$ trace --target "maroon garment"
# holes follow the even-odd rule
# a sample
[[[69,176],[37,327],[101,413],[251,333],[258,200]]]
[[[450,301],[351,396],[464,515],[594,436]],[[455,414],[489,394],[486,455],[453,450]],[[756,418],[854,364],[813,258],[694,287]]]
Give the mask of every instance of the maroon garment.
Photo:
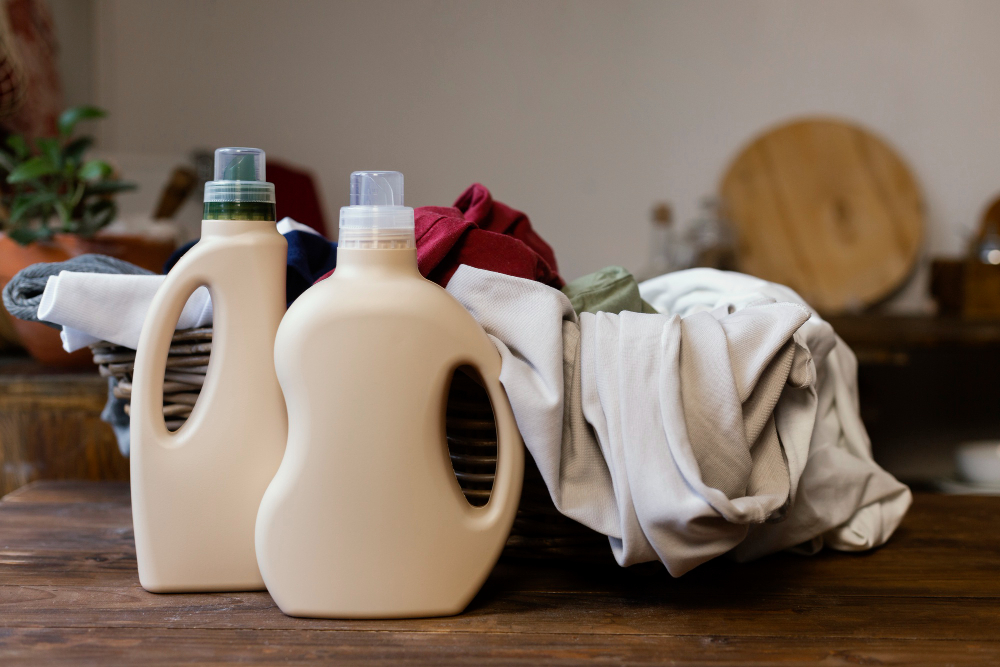
[[[266,172],[267,180],[275,185],[276,201],[276,219],[280,221],[285,217],[290,217],[294,220],[310,227],[325,237],[327,233],[325,218],[312,174],[275,160],[268,160]]]
[[[429,279],[445,287],[459,265],[465,264],[478,268],[538,281],[556,288],[562,287],[564,283],[559,275],[555,256],[551,248],[532,228],[528,217],[523,213],[494,200],[486,187],[476,182],[460,195],[452,208],[438,207],[422,207],[415,209],[415,231],[419,271]]]
[[[538,281],[555,288],[563,287],[564,282],[559,275],[555,256],[551,248],[532,228],[529,220],[525,214],[493,200],[487,188],[477,183],[469,187],[456,201],[453,207],[420,207],[415,209],[415,231],[418,265],[420,274],[445,287],[459,265],[463,264],[504,274]]]

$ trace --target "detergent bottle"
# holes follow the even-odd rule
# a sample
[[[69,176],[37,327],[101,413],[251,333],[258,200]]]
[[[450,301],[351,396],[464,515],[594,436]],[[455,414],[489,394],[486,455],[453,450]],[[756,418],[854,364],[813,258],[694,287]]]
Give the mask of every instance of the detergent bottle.
[[[337,269],[331,277],[307,290],[289,309],[278,330],[274,360],[289,414],[288,444],[279,469],[262,500],[256,527],[257,558],[268,590],[282,611],[293,616],[352,618],[392,618],[449,615],[462,611],[484,583],[506,542],[519,503],[523,472],[523,445],[499,377],[500,355],[475,319],[443,288],[423,278],[417,270],[413,209],[403,206],[403,175],[397,172],[355,172],[351,177],[351,205],[341,209]],[[492,402],[498,438],[497,470],[491,497],[485,506],[473,508],[463,495],[451,465],[445,431],[446,396],[455,370],[466,365],[477,370]]]
[[[148,312],[137,349],[131,404],[131,478],[133,519],[140,584],[151,592],[251,590],[264,588],[254,550],[255,520],[261,497],[279,465],[288,435],[285,407],[273,364],[275,334],[285,310],[286,241],[276,229],[274,185],[266,182],[264,152],[253,148],[225,148],[215,151],[215,180],[206,184],[202,237],[174,266],[158,290]],[[175,432],[168,431],[163,416],[164,374],[175,326],[188,297],[200,286],[207,286],[211,296],[214,328],[210,360],[202,389],[189,419]]]

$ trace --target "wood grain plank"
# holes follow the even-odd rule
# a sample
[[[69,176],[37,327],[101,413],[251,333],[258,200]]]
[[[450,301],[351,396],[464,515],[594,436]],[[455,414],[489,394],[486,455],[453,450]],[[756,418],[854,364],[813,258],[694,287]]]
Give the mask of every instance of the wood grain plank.
[[[99,376],[95,370],[91,373],[51,375],[41,374],[28,375],[0,373],[0,494],[5,494],[34,480],[55,479],[128,480],[129,462],[120,454],[111,427],[100,420],[100,413],[107,399],[107,380]]]
[[[811,558],[779,553],[753,563],[739,564],[719,558],[678,579],[671,578],[657,562],[623,569],[611,564],[503,559],[493,574],[515,591],[559,592],[568,590],[600,592],[646,591],[663,597],[712,589],[751,595],[870,595],[873,585],[883,595],[921,596],[1000,597],[1000,577],[995,576],[1000,562],[1000,532],[992,528],[1000,515],[1000,499],[919,495],[900,529],[884,548],[858,554],[825,552]],[[134,577],[134,549],[129,508],[122,487],[108,487],[117,499],[107,502],[52,503],[50,487],[40,486],[16,496],[16,503],[0,502],[0,584],[21,583],[29,584],[91,582],[95,576]],[[73,494],[89,493],[79,486],[73,486]],[[35,493],[46,502],[29,502]]]
[[[128,482],[76,480],[61,480],[57,481],[37,481],[21,487],[3,496],[0,502],[53,503],[69,504],[84,503],[115,503],[126,505],[130,504],[130,487]]]
[[[0,657],[6,665],[37,664],[105,665],[110,664],[215,664],[225,662],[287,664],[335,661],[339,663],[374,665],[504,664],[521,665],[631,664],[765,665],[782,664],[863,665],[985,665],[1000,660],[1000,641],[811,640],[790,636],[779,642],[771,638],[739,638],[722,635],[688,636],[667,634],[624,636],[578,634],[559,636],[543,633],[522,634],[445,632],[435,633],[238,630],[131,629],[121,628],[54,630],[0,628]]]
[[[631,635],[658,634],[669,628],[670,634],[721,634],[744,637],[784,637],[790,635],[807,638],[942,639],[997,640],[1000,611],[996,599],[968,599],[956,611],[955,598],[911,599],[874,596],[727,596],[716,591],[665,598],[651,595],[567,593],[483,592],[462,615],[443,618],[366,621],[293,618],[283,615],[266,593],[234,593],[199,595],[152,595],[134,584],[127,586],[0,586],[0,628],[92,628],[255,629],[429,632],[484,632],[572,634],[577,633]]]
[[[1000,506],[997,498],[918,495],[900,531],[886,547],[867,554],[825,553],[811,559],[782,554],[744,565],[718,559],[677,580],[656,563],[625,569],[613,565],[504,557],[466,612],[451,618],[368,621],[297,619],[284,616],[265,592],[156,596],[138,586],[127,485],[36,483],[0,501],[0,664],[105,664],[141,662],[155,664],[337,660],[370,664],[484,664],[575,664],[585,659],[608,664],[638,664],[671,661],[681,664],[985,664],[1000,660],[1000,536],[995,528]]]

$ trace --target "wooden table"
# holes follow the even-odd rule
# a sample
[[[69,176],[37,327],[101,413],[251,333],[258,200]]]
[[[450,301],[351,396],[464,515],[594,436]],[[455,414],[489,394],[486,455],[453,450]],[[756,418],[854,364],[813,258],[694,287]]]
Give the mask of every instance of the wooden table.
[[[922,664],[997,664],[1000,655],[1000,498],[919,495],[899,532],[886,547],[867,554],[824,553],[813,558],[781,554],[745,566],[716,560],[675,581],[656,563],[623,570],[614,565],[502,559],[481,593],[462,615],[449,618],[390,621],[342,621],[297,619],[283,616],[265,592],[194,595],[153,595],[138,586],[127,484],[108,482],[36,482],[5,497],[0,505],[0,664],[53,663],[82,664],[156,664],[341,660],[346,662],[425,664],[457,663],[572,664],[591,658],[598,664],[671,663],[725,664],[820,663],[827,665]]]

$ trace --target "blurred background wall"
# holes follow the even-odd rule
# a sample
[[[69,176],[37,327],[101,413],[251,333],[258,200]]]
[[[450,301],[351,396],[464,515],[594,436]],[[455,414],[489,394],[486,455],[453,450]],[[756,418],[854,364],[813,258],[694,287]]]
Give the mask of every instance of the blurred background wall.
[[[409,205],[447,205],[474,180],[486,184],[500,200],[526,212],[555,250],[567,279],[616,262],[636,271],[646,259],[650,209],[657,200],[670,200],[682,225],[694,216],[700,196],[714,192],[726,164],[755,133],[791,116],[815,113],[851,118],[884,136],[911,165],[925,192],[928,210],[927,250],[936,254],[959,254],[987,199],[996,193],[1000,163],[999,3],[988,0],[827,1],[513,2],[181,0],[50,0],[63,50],[61,60],[67,103],[93,102],[112,111],[98,129],[102,149],[116,154],[185,156],[192,148],[250,144],[316,172],[331,225],[347,198],[348,174],[355,169],[395,169],[405,172]],[[916,308],[918,284],[897,302]]]

